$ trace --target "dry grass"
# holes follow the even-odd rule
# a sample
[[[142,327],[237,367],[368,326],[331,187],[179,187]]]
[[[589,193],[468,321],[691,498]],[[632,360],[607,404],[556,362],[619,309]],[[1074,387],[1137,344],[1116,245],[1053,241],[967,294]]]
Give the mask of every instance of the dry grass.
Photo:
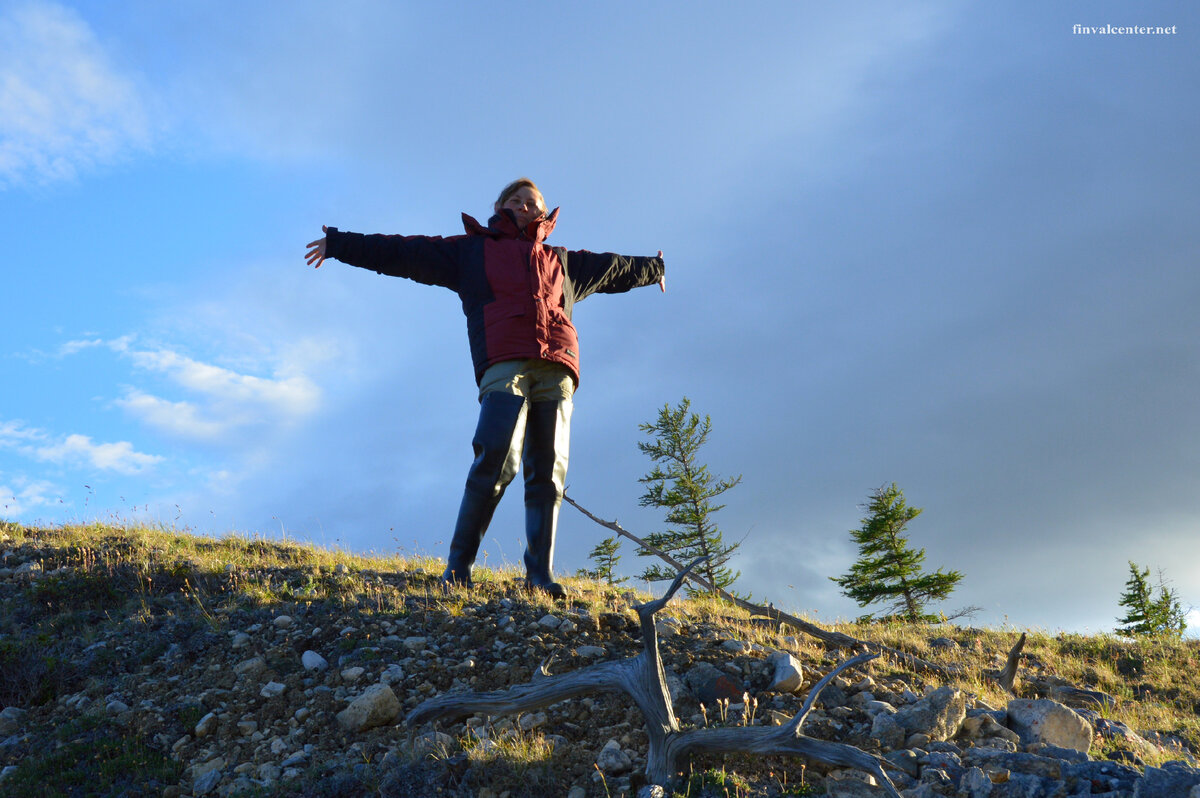
[[[45,575],[35,584],[45,613],[57,613],[56,619],[121,609],[136,616],[137,608],[171,594],[196,605],[209,619],[240,605],[261,606],[291,601],[342,602],[365,612],[403,613],[406,600],[417,594],[454,617],[462,615],[475,599],[464,589],[443,594],[436,583],[444,564],[430,557],[365,556],[304,543],[231,534],[214,540],[167,528],[145,528],[98,524],[36,529],[2,521],[0,531],[1,546],[37,557]],[[1057,677],[1068,683],[1114,696],[1119,702],[1103,714],[1136,730],[1151,730],[1176,736],[1200,751],[1200,686],[1194,678],[1200,658],[1200,640],[1127,640],[1111,635],[1052,634],[1030,630],[1021,674],[1035,678]],[[831,629],[963,669],[956,684],[992,707],[1003,707],[1010,698],[985,675],[1000,667],[1019,630],[891,623],[831,625]],[[833,662],[833,655],[811,638],[752,622],[747,612],[705,595],[677,598],[665,612],[689,626],[705,624],[724,636],[790,652],[811,663]],[[572,594],[572,603],[597,613],[620,612],[634,618],[632,606],[654,596],[625,586],[615,587],[576,577],[562,577]],[[918,691],[938,685],[882,658],[871,665],[876,681],[900,679]],[[482,590],[495,590],[518,579],[517,569],[479,569],[473,576]],[[535,734],[511,741],[526,752],[517,758],[541,761]],[[549,614],[562,606],[535,593],[525,598]],[[955,640],[955,647],[931,646],[938,636]],[[1169,750],[1146,756],[1148,762],[1173,758]],[[88,624],[80,621],[79,632],[85,635]]]

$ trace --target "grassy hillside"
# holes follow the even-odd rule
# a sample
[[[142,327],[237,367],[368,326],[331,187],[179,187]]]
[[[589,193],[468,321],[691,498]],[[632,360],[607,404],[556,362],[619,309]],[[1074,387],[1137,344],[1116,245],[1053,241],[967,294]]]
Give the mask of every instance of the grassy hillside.
[[[403,714],[429,696],[453,689],[491,690],[527,681],[547,654],[557,655],[556,673],[592,662],[581,650],[603,649],[609,657],[634,655],[640,650],[632,604],[649,597],[566,577],[571,599],[560,604],[523,592],[516,572],[477,571],[475,591],[442,595],[436,584],[443,565],[435,560],[363,557],[301,544],[231,536],[212,540],[177,531],[99,525],[45,529],[0,524],[0,795],[188,795],[212,782],[211,795],[555,795],[617,795],[638,788],[638,768],[618,779],[599,778],[594,759],[609,738],[634,751],[646,746],[639,715],[621,695],[565,702],[529,718],[476,718],[441,730],[445,737],[414,738],[402,724]],[[1171,744],[1200,751],[1199,642],[1129,641],[1110,636],[1053,635],[1031,631],[1021,674],[1045,680],[1051,677],[1114,696],[1119,703],[1102,714],[1169,746],[1135,751],[1142,765],[1181,757]],[[680,675],[699,662],[711,662],[739,679],[760,702],[754,712],[680,704],[680,721],[687,724],[767,723],[796,709],[803,696],[766,695],[765,651],[786,650],[804,662],[806,689],[845,656],[815,641],[751,621],[745,613],[715,601],[677,597],[665,611],[683,633],[663,635],[663,664]],[[1020,630],[849,624],[836,629],[938,662],[964,666],[956,684],[982,705],[1002,708],[1010,698],[984,675],[999,667]],[[735,757],[699,762],[684,794],[813,795],[822,776],[792,760]],[[368,684],[389,682],[403,708],[398,724],[347,734],[335,721],[336,714]],[[923,691],[940,683],[878,659],[867,668],[880,696]],[[306,650],[328,659],[329,673],[313,671],[300,663]],[[1098,759],[1117,743],[1099,738],[1091,756]],[[730,639],[749,644],[739,652],[720,645]],[[810,733],[838,735],[836,722]],[[221,779],[201,778],[214,767]]]

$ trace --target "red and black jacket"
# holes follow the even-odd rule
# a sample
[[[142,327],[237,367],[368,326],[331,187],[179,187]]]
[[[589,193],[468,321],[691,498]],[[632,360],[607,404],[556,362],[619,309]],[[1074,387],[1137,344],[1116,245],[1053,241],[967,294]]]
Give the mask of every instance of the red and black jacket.
[[[367,235],[327,229],[326,255],[348,264],[455,290],[462,300],[477,383],[489,366],[500,362],[535,358],[564,364],[579,382],[579,353],[577,333],[571,320],[574,303],[594,293],[619,293],[658,282],[665,272],[663,260],[657,257],[633,257],[549,247],[543,243],[556,224],[558,209],[522,230],[507,209],[493,216],[486,228],[464,212],[465,235],[449,237],[423,236]]]

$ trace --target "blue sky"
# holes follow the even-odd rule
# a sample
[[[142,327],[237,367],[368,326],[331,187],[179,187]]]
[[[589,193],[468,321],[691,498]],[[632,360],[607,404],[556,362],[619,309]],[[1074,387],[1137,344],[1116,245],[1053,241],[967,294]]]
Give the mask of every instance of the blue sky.
[[[120,520],[302,539],[359,551],[443,553],[469,458],[477,405],[461,310],[452,293],[331,263],[313,272],[301,257],[323,223],[361,232],[456,234],[460,211],[486,217],[498,188],[518,175],[532,176],[562,213],[552,241],[573,248],[666,256],[668,290],[593,297],[575,308],[583,355],[568,492],[594,512],[642,533],[660,529],[660,515],[637,506],[648,461],[637,449],[638,425],[686,395],[714,424],[705,459],[718,474],[744,476],[718,517],[727,539],[740,540],[741,589],[825,621],[860,613],[831,583],[857,556],[849,536],[871,491],[894,480],[923,512],[909,530],[932,564],[966,574],[945,609],[977,604],[977,624],[1087,631],[1112,629],[1130,560],[1162,571],[1187,604],[1200,604],[1200,305],[1198,11],[1179,3],[719,3],[495,6],[365,2],[225,6],[204,2],[93,4],[0,0],[0,210],[6,242],[0,418],[0,517],[33,524]],[[522,510],[517,489],[503,503],[485,543],[488,562],[520,562]],[[564,507],[556,568],[572,573],[606,531]],[[1168,35],[1076,35],[1074,25],[1175,25]],[[626,546],[622,571],[644,567]]]

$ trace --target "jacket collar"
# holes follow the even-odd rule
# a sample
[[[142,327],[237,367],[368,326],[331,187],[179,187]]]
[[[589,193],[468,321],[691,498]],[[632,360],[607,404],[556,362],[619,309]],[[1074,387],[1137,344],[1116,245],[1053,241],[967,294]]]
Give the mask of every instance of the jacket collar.
[[[468,235],[479,235],[497,239],[503,238],[510,239],[527,240],[540,243],[548,237],[555,227],[559,209],[555,208],[541,220],[531,223],[522,230],[518,225],[511,211],[504,209],[491,216],[486,227],[466,213],[461,214],[465,230]]]

